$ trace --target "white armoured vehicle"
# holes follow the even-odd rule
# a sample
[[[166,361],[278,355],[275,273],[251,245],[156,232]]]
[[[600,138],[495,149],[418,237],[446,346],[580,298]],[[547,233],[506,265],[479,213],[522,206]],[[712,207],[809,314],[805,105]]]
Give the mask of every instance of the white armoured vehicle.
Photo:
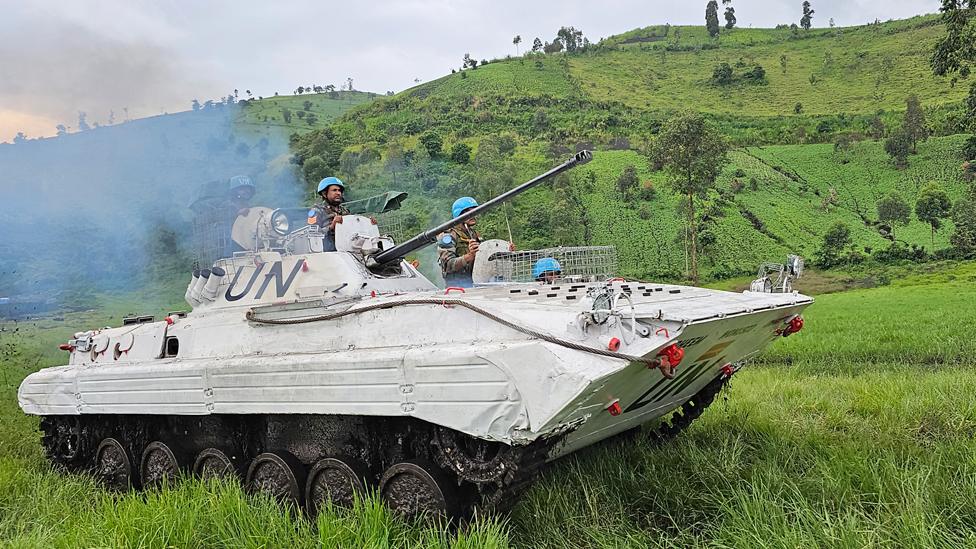
[[[506,507],[548,461],[662,418],[653,436],[670,437],[698,416],[741,364],[774,340],[802,328],[801,310],[813,300],[788,289],[788,281],[756,282],[751,290],[739,293],[620,279],[491,284],[473,288],[439,290],[402,257],[434,241],[438,233],[592,157],[588,151],[459,217],[396,246],[365,217],[345,216],[336,233],[337,252],[322,252],[322,235],[315,226],[299,227],[281,211],[255,208],[235,225],[234,238],[248,249],[195,273],[185,295],[193,312],[172,314],[158,322],[149,317],[128,319],[122,327],[79,331],[63,348],[71,353],[68,365],[44,369],[27,377],[19,389],[19,404],[26,413],[42,416],[43,443],[50,461],[69,470],[90,470],[112,487],[150,486],[178,473],[240,475],[249,489],[267,491],[313,510],[327,500],[348,505],[355,492],[373,484],[389,506],[405,513],[464,514],[477,506]],[[778,271],[780,278],[798,275],[802,264],[795,258]]]

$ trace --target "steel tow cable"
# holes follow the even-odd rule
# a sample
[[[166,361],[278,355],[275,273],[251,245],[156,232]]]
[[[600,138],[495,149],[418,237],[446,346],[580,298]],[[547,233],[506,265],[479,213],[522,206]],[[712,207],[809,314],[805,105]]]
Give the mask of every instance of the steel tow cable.
[[[384,303],[379,303],[334,313],[294,319],[263,319],[257,318],[254,309],[248,310],[245,316],[248,321],[262,324],[277,325],[292,325],[339,319],[345,316],[405,305],[445,305],[459,306],[465,308],[526,335],[570,349],[606,357],[624,360],[645,364],[648,368],[658,368],[664,377],[670,379],[674,377],[673,368],[666,369],[661,367],[663,362],[657,358],[651,359],[590,347],[562,339],[524,327],[505,319],[477,306],[463,300],[442,298],[428,298],[424,299],[407,299]]]

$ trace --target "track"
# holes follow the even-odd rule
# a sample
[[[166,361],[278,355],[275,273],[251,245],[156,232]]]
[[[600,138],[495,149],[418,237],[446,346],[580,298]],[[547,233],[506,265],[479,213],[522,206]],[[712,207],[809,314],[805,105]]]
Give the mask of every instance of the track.
[[[377,485],[386,504],[406,514],[424,511],[459,517],[469,516],[476,510],[503,512],[511,508],[537,478],[562,435],[523,446],[511,446],[483,440],[410,418],[376,418],[351,416],[271,415],[267,416],[55,416],[42,418],[43,444],[47,457],[56,468],[73,472],[91,472],[112,488],[123,490],[159,484],[163,476],[227,474],[240,478],[247,489],[268,491],[313,513],[325,497],[348,506],[353,491]],[[664,442],[678,435],[705,411],[730,378],[725,374],[709,383],[649,432],[653,439]],[[324,470],[325,474],[305,484],[308,477]]]

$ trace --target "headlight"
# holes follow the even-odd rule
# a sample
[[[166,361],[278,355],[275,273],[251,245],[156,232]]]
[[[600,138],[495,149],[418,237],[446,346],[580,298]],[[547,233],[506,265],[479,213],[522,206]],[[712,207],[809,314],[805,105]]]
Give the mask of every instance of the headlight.
[[[275,211],[271,217],[271,225],[274,231],[280,235],[285,235],[289,232],[290,224],[288,217],[283,211]]]
[[[598,324],[602,324],[607,321],[612,304],[612,295],[608,292],[602,292],[594,297],[593,306],[591,313],[591,318],[594,323]]]
[[[804,266],[804,262],[802,258],[796,255],[789,255],[787,263],[792,275],[796,278],[800,278],[802,274]]]

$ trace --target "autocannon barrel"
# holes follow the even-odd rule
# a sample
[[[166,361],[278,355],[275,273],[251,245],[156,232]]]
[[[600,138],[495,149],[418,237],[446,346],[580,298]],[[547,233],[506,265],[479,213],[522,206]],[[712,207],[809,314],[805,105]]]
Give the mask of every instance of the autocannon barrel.
[[[592,158],[592,152],[584,150],[575,154],[572,158],[542,174],[505,192],[486,202],[461,214],[440,225],[422,232],[406,241],[391,248],[378,253],[372,258],[376,264],[386,264],[397,261],[409,253],[435,242],[437,235],[473,217],[490,210],[529,189],[551,178],[577,166],[589,162]]]

